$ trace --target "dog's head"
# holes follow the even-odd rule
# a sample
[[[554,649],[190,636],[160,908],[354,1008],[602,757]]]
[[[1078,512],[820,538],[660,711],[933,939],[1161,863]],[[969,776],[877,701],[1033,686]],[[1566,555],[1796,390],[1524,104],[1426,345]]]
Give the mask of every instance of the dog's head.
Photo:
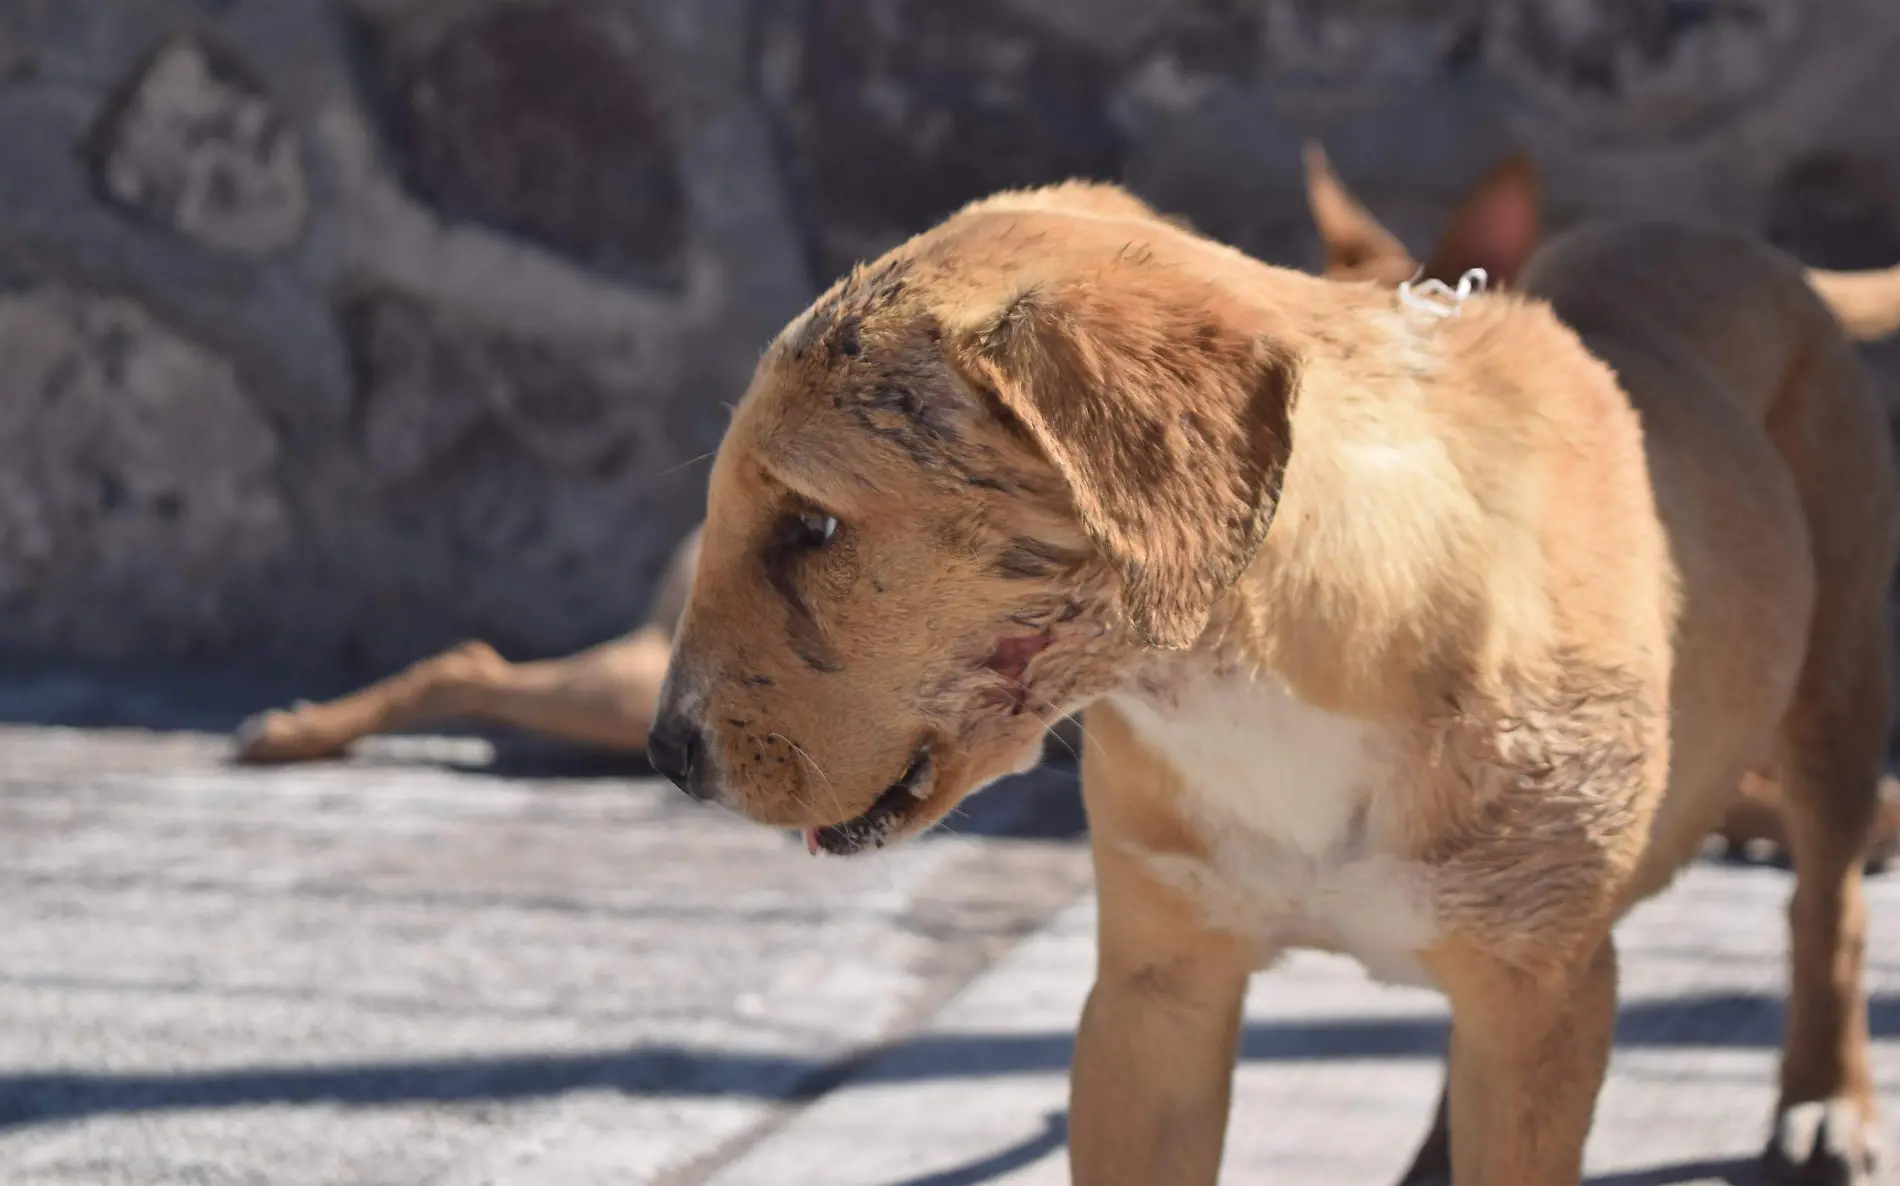
[[[656,767],[693,793],[771,825],[804,828],[810,841],[834,852],[853,851],[928,827],[973,789],[1035,761],[1046,723],[1110,688],[1146,649],[1189,647],[1264,540],[1288,457],[1298,369],[1253,285],[1264,267],[1165,222],[1114,189],[1065,187],[982,202],[841,282],[783,332],[765,354],[713,466],[702,552],[651,747]]]
[[[1458,203],[1432,254],[1420,264],[1399,239],[1374,217],[1344,185],[1320,145],[1310,143],[1304,152],[1308,205],[1324,249],[1325,273],[1329,278],[1396,285],[1414,278],[1436,279],[1454,285],[1468,269],[1484,269],[1492,285],[1513,285],[1541,238],[1541,183],[1535,165],[1522,153],[1506,157],[1483,175]]]

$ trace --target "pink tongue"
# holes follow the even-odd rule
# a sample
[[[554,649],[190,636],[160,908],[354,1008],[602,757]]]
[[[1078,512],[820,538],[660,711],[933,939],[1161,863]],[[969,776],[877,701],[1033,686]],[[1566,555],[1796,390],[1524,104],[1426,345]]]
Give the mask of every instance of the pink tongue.
[[[819,835],[819,829],[812,827],[807,827],[803,832],[808,854],[815,856],[820,852]]]

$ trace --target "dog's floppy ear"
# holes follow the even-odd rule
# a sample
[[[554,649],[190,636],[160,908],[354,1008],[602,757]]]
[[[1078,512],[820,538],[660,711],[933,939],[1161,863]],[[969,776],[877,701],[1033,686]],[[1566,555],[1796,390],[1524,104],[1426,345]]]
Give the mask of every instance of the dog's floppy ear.
[[[1402,242],[1375,219],[1348,190],[1331,165],[1328,157],[1319,143],[1310,141],[1303,152],[1308,204],[1324,249],[1325,273],[1330,276],[1389,273],[1401,280],[1410,275],[1417,266]]]
[[[1028,286],[975,318],[950,344],[964,373],[993,396],[1066,481],[1083,530],[1120,577],[1122,605],[1135,630],[1152,645],[1176,650],[1191,646],[1206,628],[1213,606],[1249,565],[1267,535],[1291,449],[1291,415],[1298,385],[1298,363],[1264,332],[1264,316],[1218,287],[1149,262],[1139,251],[1085,273]]]
[[[1490,169],[1461,201],[1425,269],[1427,277],[1454,284],[1468,269],[1483,268],[1492,284],[1513,285],[1540,240],[1541,228],[1541,187],[1538,172],[1528,157],[1516,152]]]

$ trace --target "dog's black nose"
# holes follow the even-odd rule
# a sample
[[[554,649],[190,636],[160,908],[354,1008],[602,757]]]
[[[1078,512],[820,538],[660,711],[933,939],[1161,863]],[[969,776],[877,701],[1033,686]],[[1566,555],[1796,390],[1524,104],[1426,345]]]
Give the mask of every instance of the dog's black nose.
[[[647,743],[647,759],[653,770],[696,799],[704,799],[703,755],[704,739],[699,727],[683,713],[662,713],[652,728]]]

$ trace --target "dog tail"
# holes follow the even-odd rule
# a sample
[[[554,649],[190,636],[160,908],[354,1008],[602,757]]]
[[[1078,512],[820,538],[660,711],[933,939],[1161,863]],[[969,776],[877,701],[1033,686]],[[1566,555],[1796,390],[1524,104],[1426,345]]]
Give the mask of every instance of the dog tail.
[[[1863,342],[1879,340],[1900,331],[1900,266],[1879,270],[1844,272],[1809,269],[1807,275],[1810,285],[1829,307],[1850,337]]]

